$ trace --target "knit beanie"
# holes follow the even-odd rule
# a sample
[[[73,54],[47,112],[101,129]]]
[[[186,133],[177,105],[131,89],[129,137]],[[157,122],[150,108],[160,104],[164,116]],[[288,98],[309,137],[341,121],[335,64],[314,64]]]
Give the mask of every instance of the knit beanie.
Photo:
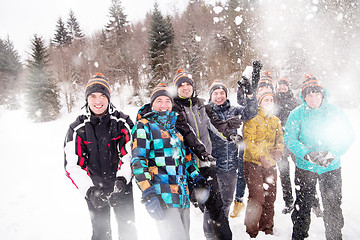
[[[304,98],[308,93],[313,93],[318,92],[322,94],[324,97],[324,90],[320,83],[320,81],[316,79],[317,78],[310,74],[306,74],[305,77],[305,79],[302,84],[302,91],[301,93]]]
[[[108,99],[109,103],[110,101],[110,87],[108,81],[108,80],[105,76],[100,73],[96,73],[88,82],[86,87],[85,94],[86,102],[88,97],[91,93],[98,92],[104,94]]]
[[[266,87],[271,89],[274,90],[273,81],[272,77],[269,71],[265,71],[264,75],[262,75],[258,84],[258,88],[262,87]]]
[[[186,72],[182,69],[178,69],[174,78],[173,83],[176,87],[177,88],[179,88],[182,83],[186,82],[190,84],[194,87],[194,81],[192,79],[190,74]]]
[[[267,88],[265,88],[261,89],[259,92],[258,90],[257,97],[258,104],[259,106],[264,97],[268,96],[272,96],[274,99],[274,93],[271,89]]]
[[[150,97],[150,105],[152,106],[153,103],[157,97],[162,96],[166,96],[170,98],[173,103],[173,99],[168,89],[167,85],[163,83],[159,83],[154,89],[151,94]]]
[[[210,99],[212,94],[216,89],[223,89],[225,92],[227,97],[228,93],[228,90],[224,84],[219,80],[213,80],[215,81],[211,84],[210,89]]]
[[[289,89],[290,87],[290,83],[288,79],[284,78],[279,78],[277,81],[277,88],[280,84],[284,84],[288,86]]]

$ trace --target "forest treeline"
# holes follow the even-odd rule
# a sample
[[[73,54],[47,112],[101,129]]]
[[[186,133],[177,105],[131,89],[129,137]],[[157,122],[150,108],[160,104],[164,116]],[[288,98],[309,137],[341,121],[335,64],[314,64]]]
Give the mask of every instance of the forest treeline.
[[[213,80],[220,79],[230,87],[236,87],[236,83],[247,65],[251,65],[253,60],[262,60],[265,69],[271,72],[274,78],[286,76],[296,86],[299,79],[315,65],[323,67],[321,57],[331,57],[336,59],[334,68],[341,70],[348,61],[342,47],[357,42],[359,29],[359,10],[357,1],[314,1],[303,1],[304,8],[299,10],[291,8],[285,9],[287,15],[294,16],[305,21],[296,32],[284,26],[288,24],[271,26],[276,30],[269,29],[269,14],[260,0],[229,0],[211,5],[202,0],[190,0],[185,11],[164,15],[156,2],[142,21],[134,23],[128,21],[121,0],[111,0],[108,23],[91,36],[84,34],[74,12],[70,10],[67,19],[59,18],[55,25],[53,39],[46,39],[34,33],[27,61],[22,62],[10,38],[0,40],[0,105],[12,109],[20,107],[20,96],[25,96],[26,107],[30,117],[37,121],[48,121],[56,119],[61,108],[71,112],[78,99],[83,97],[83,89],[88,79],[96,72],[100,72],[107,76],[114,92],[126,86],[133,97],[126,100],[128,104],[140,105],[147,100],[148,91],[161,81],[170,84],[178,68],[182,68],[191,73],[196,83],[197,92],[206,92]],[[319,39],[313,26],[326,31],[332,38],[331,46],[336,46],[332,53],[325,50],[316,55],[307,42],[313,35],[314,39]],[[330,46],[326,43],[329,36],[322,36],[325,43],[319,42],[317,49]],[[286,42],[278,40],[290,35],[298,40]],[[308,22],[309,12],[317,15]],[[328,73],[318,70],[323,76],[328,77]],[[267,48],[278,50],[267,52]],[[275,15],[274,18],[282,18]],[[273,47],[277,44],[282,46]]]

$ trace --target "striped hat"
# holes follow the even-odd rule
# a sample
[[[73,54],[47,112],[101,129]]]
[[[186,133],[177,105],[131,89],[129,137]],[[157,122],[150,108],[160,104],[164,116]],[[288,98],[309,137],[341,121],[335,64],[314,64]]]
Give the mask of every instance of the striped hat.
[[[154,89],[151,94],[150,97],[150,105],[152,106],[153,103],[156,98],[160,96],[166,96],[170,98],[173,103],[173,99],[168,89],[167,85],[163,83],[159,83]]]
[[[96,73],[88,82],[86,87],[85,94],[86,102],[88,97],[91,93],[98,92],[104,94],[108,99],[110,102],[110,92],[111,94],[110,87],[108,81],[108,80],[105,76],[100,73]]]
[[[288,86],[289,87],[290,87],[290,83],[288,79],[284,78],[279,78],[277,81],[277,86],[281,85],[279,84],[284,84]]]
[[[269,96],[273,96],[274,98],[274,93],[271,89],[267,88],[265,88],[261,89],[257,94],[257,98],[258,104],[259,106],[261,102],[264,98],[264,97]]]
[[[305,79],[302,84],[302,91],[301,93],[304,98],[308,93],[316,92],[320,92],[323,96],[324,94],[324,90],[320,83],[320,81],[316,79],[317,78],[310,74],[306,74],[305,77]]]
[[[173,83],[178,89],[182,83],[186,82],[190,84],[194,87],[194,81],[192,79],[190,74],[186,72],[182,69],[178,69],[174,78]]]
[[[270,89],[274,90],[273,80],[271,75],[269,71],[265,71],[264,75],[262,75],[258,84],[258,88],[263,87],[272,88]]]
[[[216,89],[223,89],[225,92],[227,97],[228,93],[228,90],[224,84],[219,80],[213,80],[215,81],[211,84],[210,89],[210,98],[212,94]]]

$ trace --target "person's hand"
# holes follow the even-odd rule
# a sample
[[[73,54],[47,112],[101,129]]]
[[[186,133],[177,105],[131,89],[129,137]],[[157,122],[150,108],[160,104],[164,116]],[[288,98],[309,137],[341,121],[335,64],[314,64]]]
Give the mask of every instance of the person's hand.
[[[242,123],[242,120],[237,116],[233,116],[235,117],[232,117],[226,120],[226,122],[229,128],[232,129],[236,129],[240,127]]]
[[[264,157],[266,156],[261,156],[259,159],[260,162],[262,166],[266,169],[270,168],[271,166],[270,162],[269,160]]]
[[[230,136],[230,140],[234,142],[235,144],[239,146],[240,145],[243,143],[243,139],[241,135],[235,134],[231,134]]]
[[[206,162],[216,162],[216,158],[209,154],[210,153],[204,152],[200,154],[202,155],[201,156],[200,160]]]
[[[331,152],[327,151],[313,151],[315,152],[310,152],[306,155],[305,155],[304,159],[308,161],[316,164],[323,167],[328,167],[334,159],[334,157]]]
[[[124,177],[117,177],[117,178],[114,185],[114,191],[110,194],[109,199],[110,206],[114,207],[117,204],[118,200],[124,197],[126,193],[126,181]]]
[[[160,221],[164,220],[165,216],[164,211],[162,205],[166,205],[165,204],[161,198],[162,197],[158,197],[156,194],[155,188],[152,186],[142,192],[142,203],[146,204],[145,205],[145,207],[151,217],[158,221]]]
[[[97,186],[93,186],[89,188],[86,194],[86,198],[90,200],[90,201],[94,207],[95,208],[102,208],[109,205],[109,203],[107,197],[104,192],[103,189]]]
[[[241,82],[243,86],[244,90],[244,93],[247,95],[252,95],[254,91],[255,88],[252,86],[251,85],[250,79],[246,78],[248,77],[242,76],[243,81]]]
[[[273,150],[271,151],[270,152],[271,156],[277,161],[280,159],[281,159],[282,156],[282,152],[278,150]]]
[[[260,79],[260,72],[263,66],[261,62],[257,60],[253,62],[253,66],[252,79],[252,87],[254,90],[255,92],[258,87],[258,83]]]

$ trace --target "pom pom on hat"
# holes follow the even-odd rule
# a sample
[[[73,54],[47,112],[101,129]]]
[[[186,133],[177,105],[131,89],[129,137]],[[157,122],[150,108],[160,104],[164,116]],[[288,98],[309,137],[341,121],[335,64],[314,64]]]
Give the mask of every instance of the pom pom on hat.
[[[194,81],[192,79],[191,75],[184,70],[182,69],[178,69],[174,78],[173,83],[178,89],[179,87],[182,83],[186,82],[190,84],[194,87]]]
[[[108,99],[110,103],[110,93],[111,95],[110,86],[108,80],[103,74],[99,73],[95,73],[93,77],[88,81],[85,91],[85,96],[86,100],[91,93],[98,92],[104,94]]]

